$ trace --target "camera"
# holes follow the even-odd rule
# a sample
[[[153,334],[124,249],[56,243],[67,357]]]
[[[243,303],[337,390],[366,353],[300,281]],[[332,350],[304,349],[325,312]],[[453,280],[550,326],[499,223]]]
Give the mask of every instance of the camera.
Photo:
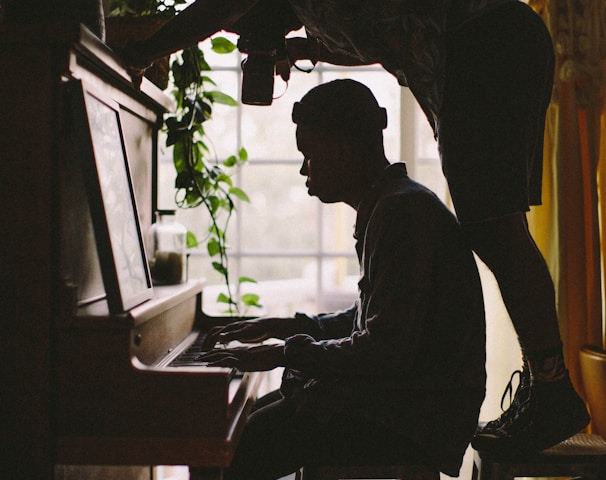
[[[274,81],[277,63],[287,58],[285,35],[288,31],[302,27],[301,23],[296,17],[285,0],[262,0],[240,19],[237,25],[237,30],[240,36],[237,45],[240,52],[247,54],[241,65],[242,71],[242,82],[241,99],[242,103],[250,105],[271,105],[273,99]],[[285,76],[284,81],[288,80],[288,71]]]
[[[277,49],[266,49],[252,48],[249,46],[240,49],[240,42],[238,42],[238,47],[241,52],[247,53],[247,57],[241,62],[242,74],[241,99],[242,103],[250,105],[271,105],[273,99],[274,83],[274,79],[278,54]]]

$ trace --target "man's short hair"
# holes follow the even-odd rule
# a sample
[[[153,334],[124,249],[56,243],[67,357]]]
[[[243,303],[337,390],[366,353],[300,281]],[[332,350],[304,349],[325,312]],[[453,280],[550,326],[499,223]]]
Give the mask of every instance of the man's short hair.
[[[366,133],[375,134],[387,127],[387,116],[386,109],[379,106],[375,97],[368,87],[356,81],[349,79],[340,79],[319,85],[308,92],[300,101],[294,104],[292,115],[292,121],[298,125],[314,127],[331,132],[350,132],[354,134]]]

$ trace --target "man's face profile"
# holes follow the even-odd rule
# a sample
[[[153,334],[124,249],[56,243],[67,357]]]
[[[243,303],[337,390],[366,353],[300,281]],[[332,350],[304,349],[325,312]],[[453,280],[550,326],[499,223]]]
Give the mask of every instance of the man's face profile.
[[[298,150],[303,154],[304,158],[300,171],[301,175],[307,177],[306,185],[310,196],[316,196],[324,203],[333,203],[343,201],[345,197],[342,192],[346,191],[350,185],[348,181],[349,173],[345,151],[338,135],[328,133],[317,128],[299,125],[296,134]]]

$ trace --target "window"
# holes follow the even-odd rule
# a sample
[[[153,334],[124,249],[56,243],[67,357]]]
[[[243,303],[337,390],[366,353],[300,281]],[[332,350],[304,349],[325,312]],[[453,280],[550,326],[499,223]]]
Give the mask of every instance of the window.
[[[249,162],[239,171],[237,181],[251,198],[250,204],[240,203],[228,230],[230,269],[232,279],[243,275],[254,278],[258,283],[241,287],[260,295],[263,311],[250,314],[291,315],[296,309],[312,312],[325,311],[348,307],[356,296],[358,268],[352,235],[356,212],[345,204],[323,205],[317,199],[308,196],[303,177],[299,175],[302,158],[296,147],[295,126],[291,121],[291,106],[314,86],[338,78],[353,78],[367,85],[388,112],[388,126],[384,133],[386,153],[390,161],[405,161],[412,176],[445,197],[446,189],[439,165],[436,146],[430,127],[407,89],[401,88],[395,79],[378,65],[363,67],[337,67],[320,63],[310,74],[294,70],[287,86],[279,77],[275,81],[273,105],[268,107],[241,105],[237,107],[215,106],[213,118],[206,128],[217,158],[222,159],[232,154],[242,145],[248,150]],[[240,58],[238,54],[217,55],[204,47],[208,62],[213,66],[212,77],[223,91],[239,99],[241,80]],[[220,313],[225,305],[215,305],[214,300],[221,289],[221,278],[211,269],[205,249],[191,252],[189,263],[189,277],[203,277],[208,280],[204,308],[209,312]],[[174,208],[173,191],[174,172],[170,152],[164,152],[161,161],[160,208]],[[178,210],[178,219],[200,238],[204,238],[207,223],[203,209]]]

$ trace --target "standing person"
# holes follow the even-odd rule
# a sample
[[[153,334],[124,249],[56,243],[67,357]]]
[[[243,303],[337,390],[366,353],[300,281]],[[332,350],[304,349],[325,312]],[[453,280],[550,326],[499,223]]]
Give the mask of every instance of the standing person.
[[[479,429],[472,445],[477,449],[511,453],[541,451],[575,434],[590,422],[584,403],[574,389],[565,364],[557,317],[554,286],[548,268],[528,229],[526,214],[531,205],[540,204],[544,123],[552,89],[554,60],[551,38],[541,19],[525,4],[517,0],[285,0],[308,31],[308,38],[288,39],[288,54],[293,62],[303,58],[344,65],[379,64],[395,76],[400,84],[410,88],[433,128],[456,213],[468,243],[495,276],[522,350],[524,366],[520,385],[510,408],[499,418]],[[232,0],[221,6],[222,0],[198,0],[156,36],[131,50],[128,57],[132,65],[146,65],[156,53],[174,49],[206,37],[220,29],[238,29],[249,11],[266,0]]]
[[[370,90],[354,80],[337,80],[311,89],[293,109],[293,119],[297,126],[297,146],[305,158],[301,168],[309,193],[325,203],[345,202],[357,211],[354,237],[360,266],[359,296],[352,308],[331,314],[309,315],[299,313],[289,318],[261,318],[233,323],[210,332],[205,346],[210,348],[218,341],[258,342],[270,338],[286,339],[284,344],[268,344],[215,350],[200,357],[214,365],[233,366],[245,371],[286,367],[280,391],[259,400],[246,425],[231,466],[224,472],[227,480],[270,480],[292,473],[302,466],[329,463],[426,463],[452,476],[458,475],[464,453],[475,431],[485,391],[485,338],[484,307],[479,276],[471,250],[467,247],[456,218],[433,193],[407,176],[404,163],[390,164],[384,154],[382,130],[387,122],[385,109],[380,108]]]

